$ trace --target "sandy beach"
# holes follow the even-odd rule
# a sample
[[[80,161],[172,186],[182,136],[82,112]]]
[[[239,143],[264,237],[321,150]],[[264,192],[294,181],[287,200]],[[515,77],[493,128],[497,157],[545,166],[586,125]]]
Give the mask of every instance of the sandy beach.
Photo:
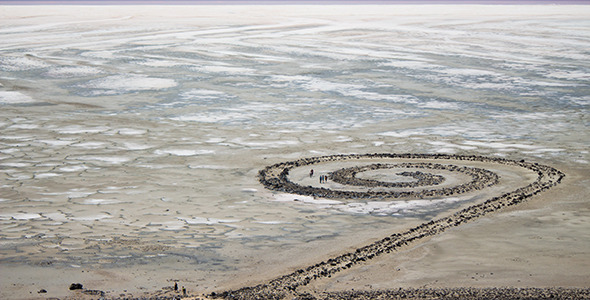
[[[587,195],[585,188],[589,170],[567,169],[568,175],[562,184],[520,205],[499,211],[470,223],[450,230],[429,240],[407,248],[395,255],[384,256],[376,259],[369,264],[356,267],[341,274],[317,281],[309,289],[315,291],[341,291],[353,288],[357,290],[388,289],[399,287],[421,288],[456,287],[586,287],[589,279],[587,270],[588,264],[587,238],[584,229],[588,225],[584,213],[588,207],[583,195]]]
[[[588,132],[590,17],[589,6],[555,5],[487,6],[483,5],[235,6],[0,6],[0,299],[232,298],[249,287],[307,299],[419,297],[497,297],[511,294],[526,298],[558,296],[587,299],[590,279],[590,136]],[[510,194],[536,182],[544,183],[513,206],[487,202],[516,200]],[[367,157],[374,154],[419,154],[423,157]],[[404,244],[395,245],[398,234],[404,237]],[[72,283],[81,283],[83,288],[70,290]]]

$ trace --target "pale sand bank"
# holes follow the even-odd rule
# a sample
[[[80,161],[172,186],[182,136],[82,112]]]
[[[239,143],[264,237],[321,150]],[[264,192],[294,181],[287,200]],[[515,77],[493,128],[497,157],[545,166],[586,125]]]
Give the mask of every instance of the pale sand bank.
[[[307,289],[311,291],[330,291],[388,289],[403,287],[421,288],[446,287],[587,287],[590,280],[590,243],[589,220],[590,206],[588,201],[590,178],[590,171],[584,168],[562,168],[567,175],[561,184],[519,205],[486,216],[473,222],[452,229],[393,255],[385,255],[328,278],[323,278],[312,283]]]
[[[588,281],[588,242],[586,230],[588,222],[584,215],[589,209],[583,198],[587,191],[586,187],[588,171],[577,168],[569,168],[570,179],[561,186],[520,205],[494,212],[481,218],[422,241],[414,242],[392,254],[383,254],[326,276],[320,273],[309,280],[297,281],[293,294],[319,298],[352,297],[351,290],[355,297],[365,298],[400,295],[393,293],[373,293],[380,290],[394,290],[398,288],[442,289],[441,293],[465,292],[465,287],[479,287],[483,288],[498,287],[524,288],[585,287]],[[221,295],[233,299],[233,295],[250,297],[275,295],[278,288],[291,284],[289,279],[268,282],[269,286],[279,285],[270,289],[259,286],[250,291],[230,291]],[[532,291],[527,297],[536,298],[560,295],[577,298],[589,297],[587,289],[556,292],[550,289],[540,291]],[[476,298],[487,295],[491,297],[519,295],[517,290],[505,289],[494,296],[488,290],[475,290]],[[420,291],[407,292],[416,297],[423,297],[430,292]],[[460,288],[450,292],[447,288]]]

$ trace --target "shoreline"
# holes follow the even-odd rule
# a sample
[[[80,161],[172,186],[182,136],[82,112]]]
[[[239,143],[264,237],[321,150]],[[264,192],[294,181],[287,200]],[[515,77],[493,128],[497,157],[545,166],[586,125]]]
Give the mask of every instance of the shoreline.
[[[291,162],[275,164],[261,171],[259,175],[261,183],[272,189],[280,191],[282,186],[288,191],[308,195],[310,187],[302,187],[295,185],[287,178],[288,172],[291,168],[330,160],[357,159],[361,157],[419,158],[485,161],[519,166],[532,170],[539,175],[533,183],[502,195],[468,207],[454,213],[450,216],[442,217],[420,225],[401,233],[395,233],[373,243],[336,257],[327,260],[256,286],[209,294],[214,298],[237,299],[278,298],[284,298],[288,295],[303,296],[297,292],[298,288],[306,286],[312,281],[331,276],[339,272],[382,255],[398,251],[403,248],[444,232],[448,229],[470,222],[503,208],[513,206],[525,201],[529,198],[560,184],[566,174],[552,167],[535,163],[528,163],[523,160],[519,161],[479,156],[450,155],[406,154],[375,154],[361,155],[335,155],[316,158],[306,158]],[[272,172],[272,168],[282,170],[279,174],[277,180],[272,177],[279,171]],[[329,193],[321,189],[313,189]]]
[[[590,288],[533,288],[512,288],[508,287],[492,288],[478,288],[465,287],[461,288],[425,288],[421,289],[405,288],[387,290],[369,291],[356,291],[336,292],[322,293],[318,295],[311,295],[305,299],[401,299],[503,299],[551,299],[555,298],[578,299],[590,299]]]
[[[186,297],[179,291],[174,293],[172,281],[160,289],[149,289],[141,293],[140,291],[116,295],[105,289],[105,299],[205,299],[214,298],[237,299],[284,298],[295,297],[299,299],[387,299],[392,297],[429,298],[442,297],[446,299],[479,298],[492,295],[489,297],[519,295],[526,299],[540,299],[558,295],[565,295],[573,299],[588,299],[588,288],[578,285],[570,286],[522,285],[502,284],[504,285],[481,286],[469,284],[459,285],[446,285],[442,283],[436,286],[404,284],[395,286],[395,288],[381,286],[376,289],[363,287],[352,281],[340,281],[348,288],[323,288],[327,281],[342,280],[341,273],[354,272],[367,267],[380,264],[379,260],[400,257],[403,261],[405,255],[427,245],[434,243],[436,239],[444,239],[445,236],[472,229],[473,225],[483,221],[490,222],[499,219],[503,213],[512,213],[525,214],[529,206],[543,206],[551,202],[556,198],[548,199],[545,194],[559,194],[558,189],[568,189],[567,185],[574,183],[583,175],[579,171],[561,165],[556,166],[568,174],[562,184],[556,184],[556,188],[533,196],[534,201],[523,201],[516,205],[511,205],[486,213],[486,218],[468,219],[460,226],[453,226],[438,232],[446,234],[426,235],[419,237],[421,233],[416,232],[415,228],[438,230],[435,225],[442,223],[437,220],[411,228],[404,231],[410,241],[407,245],[401,244],[388,255],[384,252],[369,259],[372,245],[378,245],[389,238],[390,245],[395,245],[391,236],[381,239],[376,239],[367,246],[355,247],[366,255],[364,260],[357,254],[358,259],[353,266],[342,271],[324,275],[312,280],[308,284],[284,290],[279,283],[294,274],[300,277],[298,271],[281,277],[279,267],[267,274],[270,280],[257,280],[260,284],[234,289],[223,289],[223,283],[215,291],[190,288]],[[344,249],[335,255],[326,255],[321,263],[313,264],[318,261],[309,256],[309,270],[316,271],[326,267],[333,267],[334,257],[347,257],[351,252]],[[67,296],[57,299],[95,299],[101,291],[87,281],[83,281],[89,288],[72,292]],[[378,281],[384,278],[372,277],[371,281]],[[21,298],[26,299],[40,298],[44,294],[38,294],[39,297]],[[290,266],[282,269],[286,275]],[[471,206],[461,211],[468,211]],[[501,197],[505,200],[510,198]],[[447,219],[443,217],[438,220]],[[452,216],[458,213],[451,213]]]
[[[586,299],[587,288],[583,285],[565,286],[557,284],[549,286],[545,284],[538,285],[520,285],[506,284],[487,286],[481,286],[469,284],[458,285],[454,284],[446,286],[443,282],[438,286],[417,285],[409,284],[395,285],[395,289],[387,288],[381,288],[377,290],[361,290],[358,283],[348,282],[354,290],[348,289],[343,290],[318,288],[317,284],[324,284],[326,280],[334,280],[344,271],[313,280],[308,285],[297,288],[295,295],[292,290],[287,291],[287,296],[304,297],[315,297],[310,299],[329,299],[341,297],[356,297],[356,299],[367,299],[377,297],[391,297],[400,293],[412,297],[424,297],[433,291],[444,294],[451,290],[450,299],[455,292],[464,295],[461,290],[467,289],[469,293],[480,296],[484,293],[493,293],[487,289],[500,289],[504,292],[519,291],[525,289],[535,289],[526,293],[536,296],[529,299],[538,298],[544,295],[554,295],[554,291],[560,291],[581,296],[573,299]],[[573,196],[580,195],[579,191],[570,189],[572,184],[583,186],[579,179],[586,179],[587,170],[578,169],[559,164],[555,166],[567,174],[562,183],[541,194],[533,195],[534,201],[522,201],[519,205],[505,206],[499,210],[492,210],[486,214],[486,218],[470,219],[462,226],[454,226],[443,232],[447,234],[428,235],[413,239],[409,245],[402,245],[391,255],[374,256],[372,259],[358,260],[356,264],[350,268],[346,269],[347,272],[373,265],[381,259],[403,256],[410,252],[433,243],[438,239],[443,239],[450,234],[455,234],[471,230],[474,224],[486,222],[496,222],[504,214],[527,215],[527,211],[531,206],[537,208],[547,206],[554,202],[563,201],[555,196],[560,195],[564,190],[571,191]],[[182,294],[172,292],[172,282],[168,285],[157,290],[153,288],[146,290],[127,293],[117,296],[107,289],[102,288],[106,293],[106,299],[174,299]],[[231,299],[235,296],[234,289],[224,290],[224,286],[229,286],[225,284],[220,284],[218,289],[199,290],[192,287],[184,299],[216,298],[223,297]],[[348,247],[344,247],[344,251],[330,252],[337,255],[323,255],[324,261],[319,264],[313,263],[321,260],[310,257],[304,260],[314,265],[314,270],[318,270],[332,263],[325,263],[336,257],[346,256]],[[95,299],[96,295],[83,294],[83,290],[57,299]],[[290,269],[294,271],[293,267],[285,267],[280,270],[276,268],[269,273],[265,273],[268,277],[282,279],[281,274],[288,274]],[[259,282],[248,287],[236,289],[241,290],[267,284],[275,280],[260,280],[261,276],[257,276],[259,280],[250,280],[250,282]],[[250,299],[260,297],[259,291],[249,295],[240,294],[236,298]],[[89,292],[100,291],[101,287],[94,286],[89,281],[81,281],[89,286]],[[37,299],[44,295],[39,293],[38,297],[25,297],[20,299]],[[159,286],[164,286],[164,280],[159,281]],[[384,239],[373,239],[377,242],[371,244],[378,243]],[[265,296],[273,297],[277,295],[273,294]],[[411,232],[411,227],[404,232]],[[383,279],[374,277],[375,281]],[[246,278],[241,283],[247,283]],[[361,246],[357,249],[365,248]]]

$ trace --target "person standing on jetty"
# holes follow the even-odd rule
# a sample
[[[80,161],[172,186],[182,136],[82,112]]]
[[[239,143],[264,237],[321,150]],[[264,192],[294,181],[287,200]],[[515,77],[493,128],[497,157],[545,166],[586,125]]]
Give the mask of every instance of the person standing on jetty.
[[[313,177],[314,171],[315,170],[311,169],[309,174],[310,178]]]

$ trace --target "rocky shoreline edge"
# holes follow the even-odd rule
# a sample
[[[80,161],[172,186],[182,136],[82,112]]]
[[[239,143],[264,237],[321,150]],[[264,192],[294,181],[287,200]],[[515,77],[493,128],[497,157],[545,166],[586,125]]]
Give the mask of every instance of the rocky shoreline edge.
[[[524,167],[538,174],[537,179],[526,186],[468,207],[448,216],[427,222],[401,233],[395,233],[380,240],[355,250],[299,270],[259,285],[217,293],[212,293],[207,297],[229,299],[283,299],[287,298],[308,299],[380,299],[403,298],[446,298],[450,299],[479,298],[511,298],[530,299],[549,298],[553,295],[563,299],[589,299],[589,289],[532,288],[528,289],[508,288],[494,288],[488,289],[470,288],[448,289],[409,289],[380,291],[350,291],[334,293],[323,293],[316,295],[297,292],[298,288],[309,284],[312,280],[331,276],[336,273],[384,254],[398,251],[403,247],[422,239],[444,232],[448,229],[476,219],[497,210],[524,202],[529,198],[560,183],[565,176],[563,172],[546,165],[506,159],[471,155],[413,154],[376,153],[357,155],[335,155],[301,159],[290,162],[275,164],[259,172],[260,182],[270,189],[286,192],[300,186],[290,182],[286,176],[290,168],[328,161],[368,158],[444,159],[448,160],[489,162]],[[533,295],[519,297],[520,290]],[[322,190],[323,188],[302,187]],[[278,169],[281,173],[275,178]],[[445,295],[436,296],[437,292]],[[281,184],[288,184],[284,188]],[[453,291],[449,295],[446,291]]]
[[[355,191],[335,190],[322,187],[303,186],[289,180],[288,175],[292,168],[326,162],[368,159],[427,159],[471,161],[511,164],[523,164],[522,167],[526,167],[526,163],[497,158],[492,158],[481,156],[447,155],[441,154],[406,154],[384,153],[368,154],[335,155],[307,158],[294,161],[278,163],[267,167],[259,172],[259,180],[267,189],[282,192],[324,198],[357,199],[417,198],[451,196],[485,188],[497,184],[499,179],[498,175],[493,172],[480,168],[430,163],[420,163],[376,164],[367,167],[371,169],[388,168],[397,167],[411,169],[415,168],[422,169],[436,169],[464,173],[472,178],[471,182],[448,188],[429,189],[417,191]],[[382,182],[357,179],[355,175],[364,168],[353,167],[339,170],[330,174],[330,179],[340,183],[359,186],[364,185],[368,187],[380,185],[385,186],[390,185]],[[436,182],[429,182],[436,186]],[[395,183],[390,187],[396,187]]]
[[[510,288],[506,287],[502,288],[475,288],[464,287],[460,288],[424,288],[412,289],[412,288],[388,290],[331,292],[321,293],[317,295],[303,294],[296,298],[303,300],[325,300],[329,299],[340,300],[356,299],[360,300],[371,299],[532,299],[590,299],[590,288]]]

